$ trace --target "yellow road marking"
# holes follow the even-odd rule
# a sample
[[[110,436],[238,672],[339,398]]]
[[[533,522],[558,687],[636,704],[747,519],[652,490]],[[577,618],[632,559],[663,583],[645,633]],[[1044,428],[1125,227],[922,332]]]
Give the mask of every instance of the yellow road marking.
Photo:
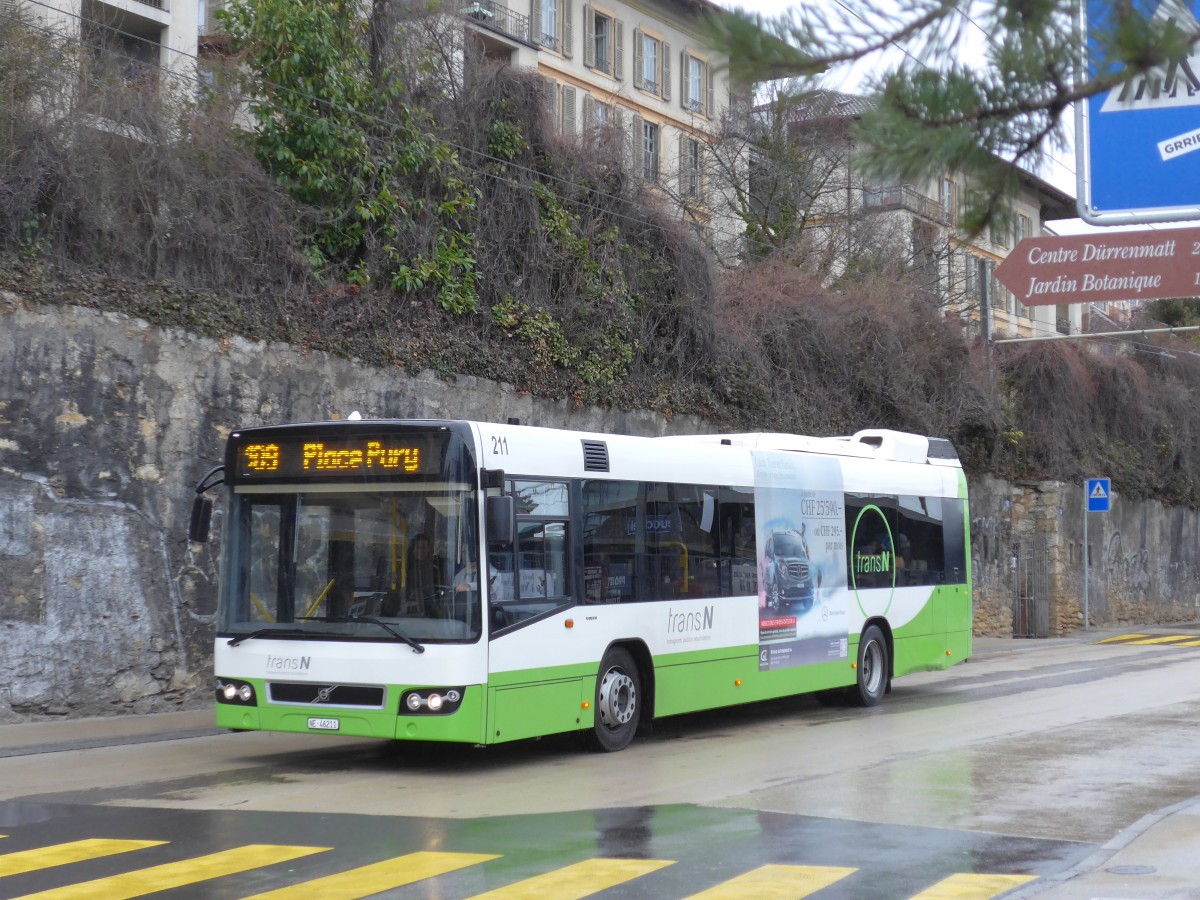
[[[1103,639],[1095,643],[1100,644],[1123,642],[1150,637],[1146,634],[1126,634]]]
[[[262,845],[250,845],[188,860],[179,861],[132,872],[27,895],[20,900],[123,900],[199,882],[264,866],[287,861],[330,849],[321,847]]]
[[[765,865],[693,896],[688,900],[784,900],[799,900],[827,887],[857,871],[853,868],[784,865]]]
[[[987,900],[1020,886],[1036,880],[1036,876],[1018,875],[960,873],[952,875],[915,896],[910,900]]]
[[[163,841],[114,840],[88,839],[0,855],[0,877],[11,876],[81,861],[99,858],[129,851],[163,845]]]
[[[572,900],[583,898],[674,864],[670,860],[635,860],[598,858],[587,860],[478,895],[471,900]]]
[[[1195,647],[1200,646],[1200,639],[1191,639],[1181,642],[1176,646]]]
[[[432,877],[498,858],[496,855],[421,851],[283,888],[254,895],[244,900],[353,900],[393,889]]]
[[[1195,639],[1192,635],[1170,635],[1130,641],[1129,643],[1135,645],[1149,645],[1169,643],[1177,643],[1183,641]]]

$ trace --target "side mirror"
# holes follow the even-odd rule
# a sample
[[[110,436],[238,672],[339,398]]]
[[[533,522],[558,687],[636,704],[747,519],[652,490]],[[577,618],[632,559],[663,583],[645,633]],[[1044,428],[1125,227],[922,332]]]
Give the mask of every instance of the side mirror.
[[[490,496],[486,498],[486,537],[489,542],[511,544],[514,539],[514,498],[510,496]]]
[[[212,499],[197,495],[194,500],[191,512],[188,534],[190,541],[194,543],[207,543],[210,536],[210,529],[213,507]]]

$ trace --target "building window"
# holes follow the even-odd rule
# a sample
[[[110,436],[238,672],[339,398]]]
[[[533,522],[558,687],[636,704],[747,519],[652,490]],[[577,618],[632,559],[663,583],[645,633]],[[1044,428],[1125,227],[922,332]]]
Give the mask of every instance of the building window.
[[[1016,244],[1028,237],[1032,236],[1031,223],[1030,217],[1023,215],[1019,215],[1017,222],[1017,231],[1015,237]]]
[[[943,216],[946,222],[953,224],[957,222],[957,208],[958,210],[956,184],[952,178],[944,178],[942,182],[942,196],[941,196]]]
[[[992,223],[990,230],[990,235],[992,243],[1000,247],[1008,247],[1007,223],[1003,222]]]
[[[709,86],[709,70],[708,65],[705,61],[685,52],[683,57],[684,71],[681,102],[683,108],[699,115],[708,115],[711,101]]]
[[[643,179],[650,181],[657,182],[659,177],[659,151],[660,129],[658,125],[642,121],[642,141]]]
[[[643,63],[642,72],[643,88],[652,93],[658,93],[661,77],[659,66],[661,43],[655,38],[648,36],[643,36]]]
[[[558,40],[559,0],[542,0],[541,9],[541,34],[539,42],[544,46],[554,49],[558,49]]]
[[[634,37],[634,86],[642,90],[660,97],[665,100],[670,100],[670,81],[669,45],[657,38],[636,29]]]
[[[531,28],[533,41],[542,47],[559,52],[565,57],[571,58],[572,54],[571,46],[573,41],[572,18],[572,5],[564,0],[532,0]]]
[[[613,18],[585,5],[584,10],[585,20],[585,65],[608,74],[614,74],[613,56],[615,24]]]
[[[584,5],[584,65],[605,73],[619,79],[623,77],[623,23],[610,15],[599,11],[590,5]]]

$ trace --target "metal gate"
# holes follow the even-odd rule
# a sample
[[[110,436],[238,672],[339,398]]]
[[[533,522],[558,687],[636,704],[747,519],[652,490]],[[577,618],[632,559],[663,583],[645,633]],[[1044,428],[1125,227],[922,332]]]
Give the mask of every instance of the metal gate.
[[[1013,638],[1045,638],[1049,636],[1049,537],[1045,533],[1021,538],[1014,547],[1013,564]]]

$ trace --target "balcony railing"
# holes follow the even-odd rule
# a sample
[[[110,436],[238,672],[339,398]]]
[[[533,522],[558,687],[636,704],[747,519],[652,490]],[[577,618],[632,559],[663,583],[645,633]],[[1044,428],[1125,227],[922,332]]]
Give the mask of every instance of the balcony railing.
[[[863,206],[865,210],[880,211],[903,209],[913,212],[921,216],[938,222],[947,223],[948,218],[942,204],[936,200],[922,194],[909,185],[893,185],[895,186],[863,187]]]
[[[476,24],[526,43],[530,43],[530,21],[529,17],[513,11],[503,5],[492,0],[474,0],[470,4],[460,9],[460,13]]]

